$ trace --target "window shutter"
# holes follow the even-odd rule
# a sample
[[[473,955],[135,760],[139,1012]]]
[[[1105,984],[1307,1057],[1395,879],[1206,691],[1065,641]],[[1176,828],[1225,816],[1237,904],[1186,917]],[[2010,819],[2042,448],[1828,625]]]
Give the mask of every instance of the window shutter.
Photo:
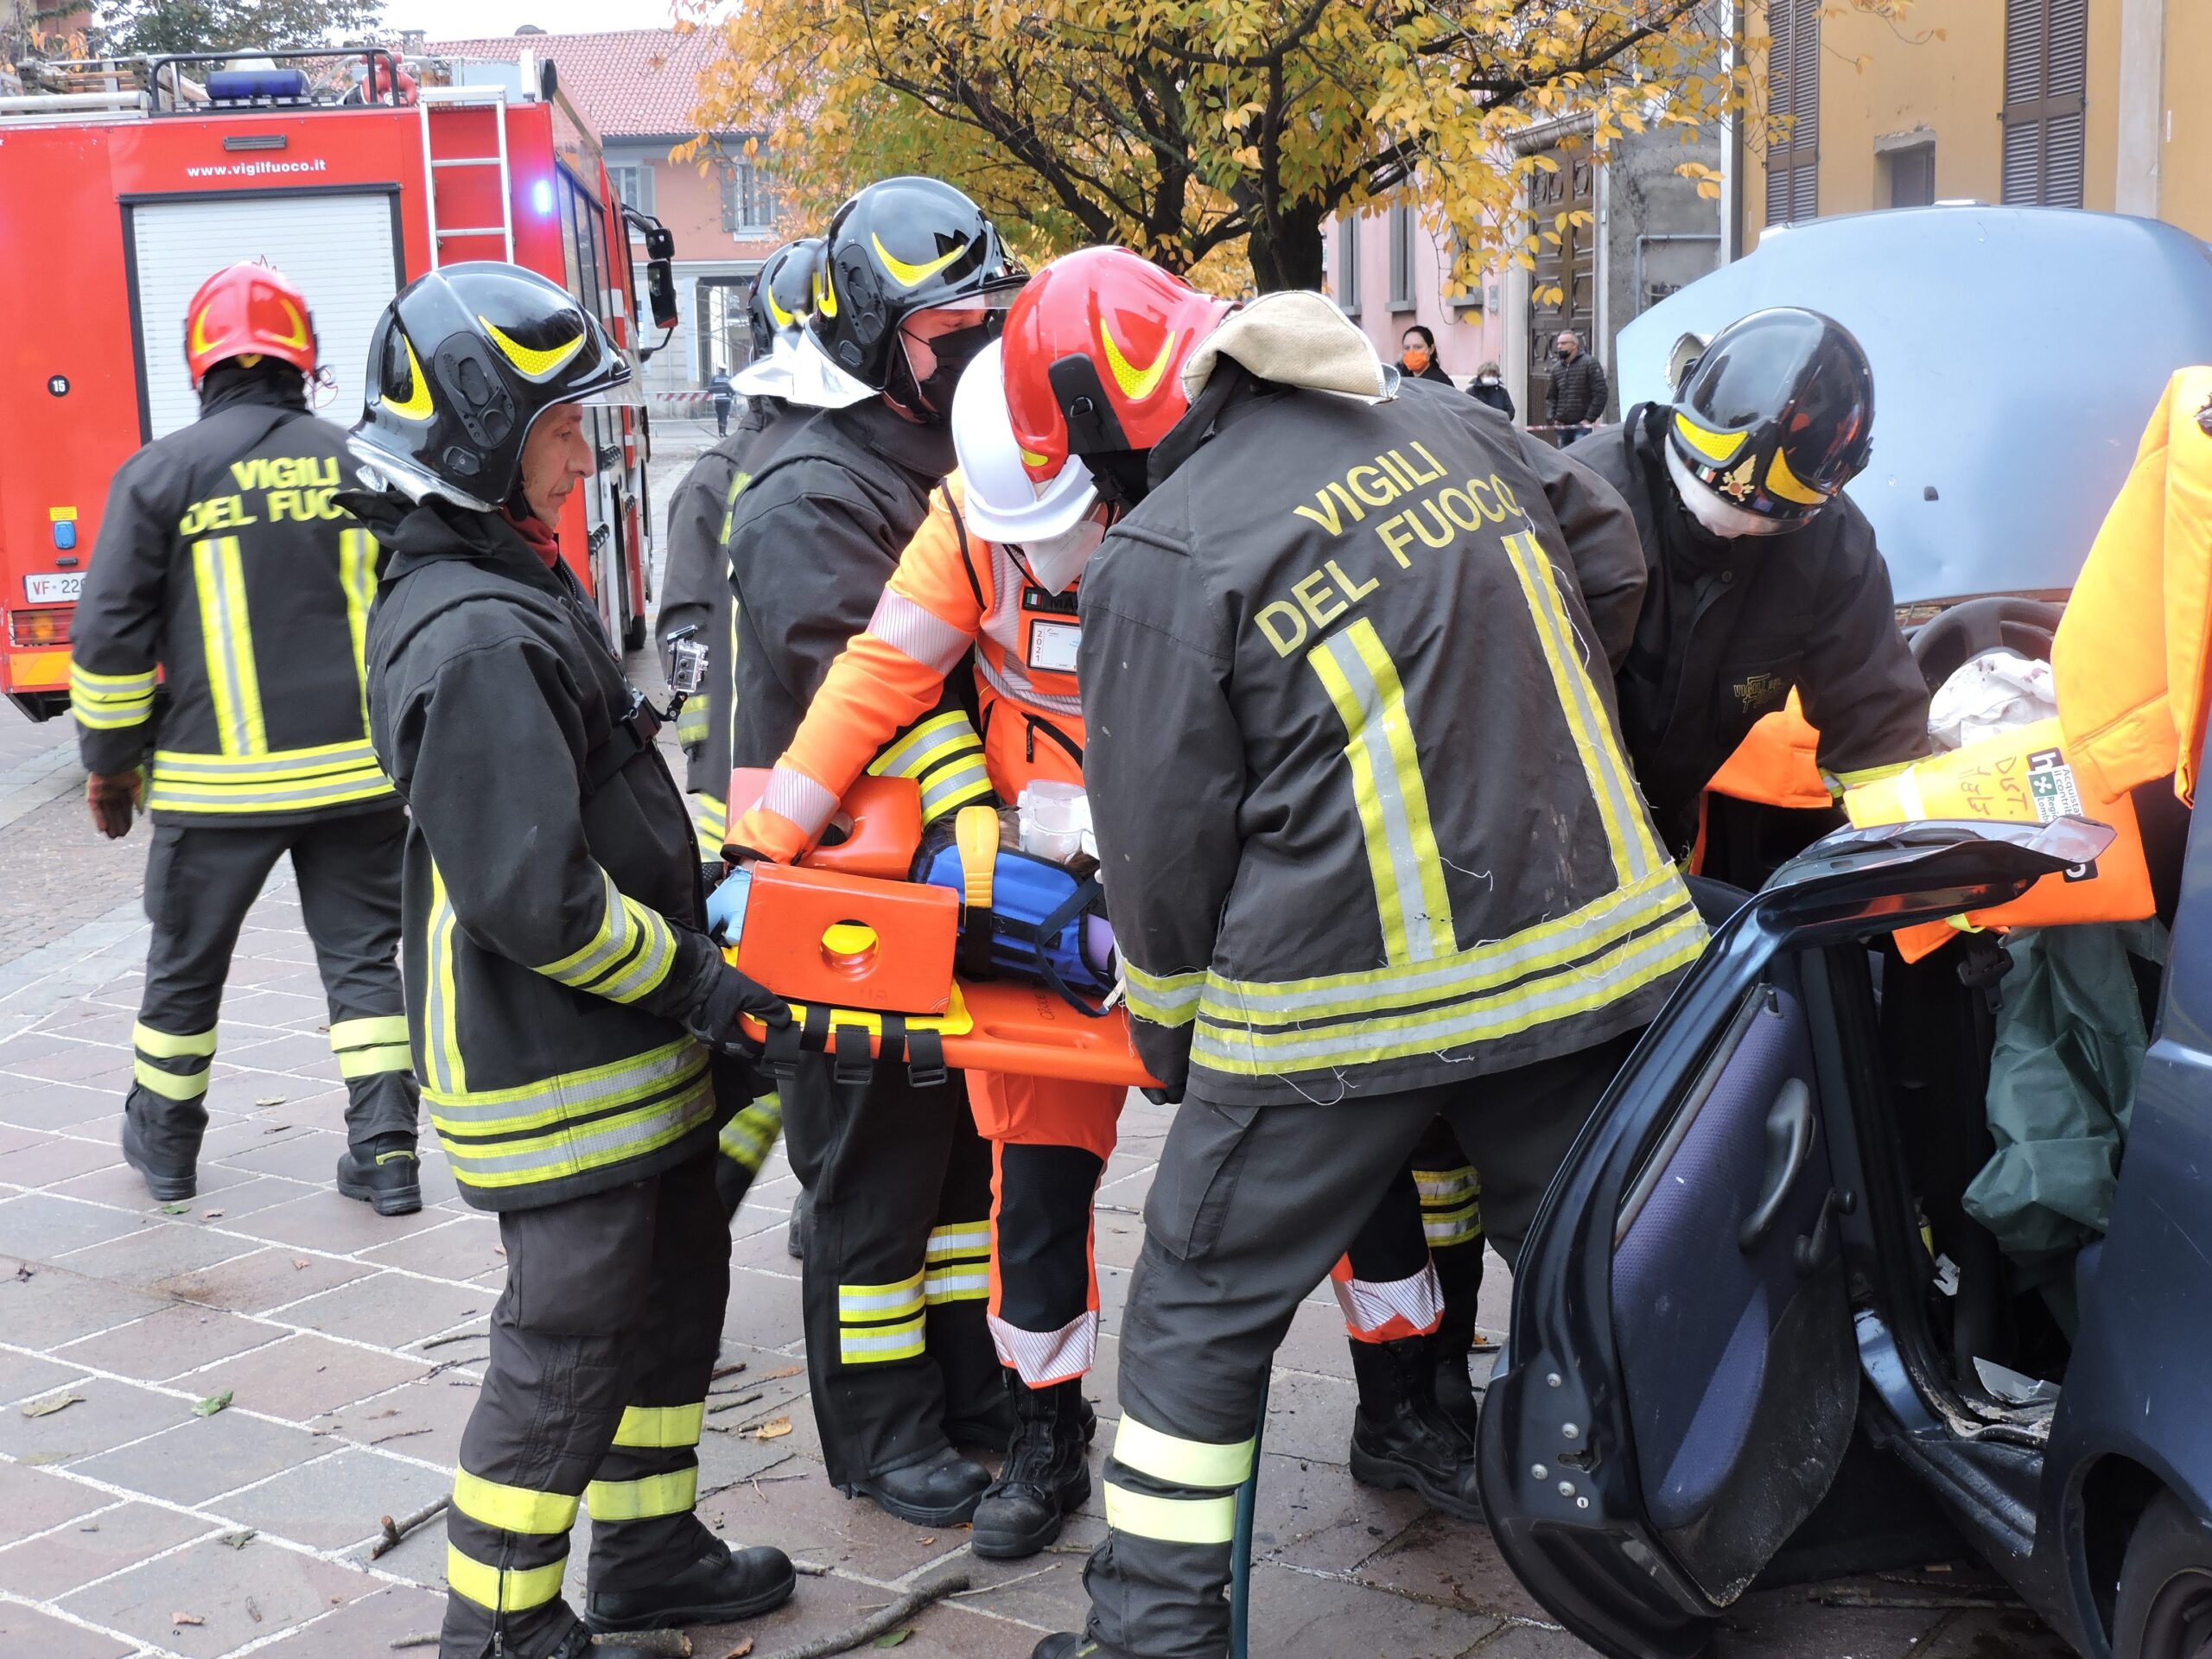
[[[1413,212],[1408,207],[1398,206],[1389,211],[1389,302],[1393,308],[1402,309],[1414,307],[1412,243]]]
[[[2006,0],[2002,200],[2008,204],[2080,207],[2083,202],[2088,0]]]
[[[1347,214],[1338,221],[1338,296],[1344,311],[1356,317],[1361,309],[1360,221],[1355,215]]]
[[[1769,61],[1769,102],[1774,115],[1790,118],[1789,132],[1766,148],[1766,216],[1768,223],[1787,223],[1818,215],[1819,91],[1821,0],[1769,0],[1770,45]]]

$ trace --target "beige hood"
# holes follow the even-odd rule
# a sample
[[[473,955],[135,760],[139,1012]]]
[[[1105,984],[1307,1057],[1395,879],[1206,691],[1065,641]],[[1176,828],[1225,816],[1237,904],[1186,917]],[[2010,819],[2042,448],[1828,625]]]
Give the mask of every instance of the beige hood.
[[[1265,295],[1238,308],[1200,342],[1182,366],[1180,379],[1185,397],[1196,400],[1222,357],[1229,357],[1261,379],[1376,402],[1395,396],[1397,372],[1383,364],[1371,340],[1324,296],[1312,291],[1291,290]]]

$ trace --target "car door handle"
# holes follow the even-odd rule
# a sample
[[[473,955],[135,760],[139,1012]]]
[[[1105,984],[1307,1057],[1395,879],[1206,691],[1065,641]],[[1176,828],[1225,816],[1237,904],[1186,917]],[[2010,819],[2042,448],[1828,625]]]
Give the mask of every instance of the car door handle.
[[[1746,1254],[1759,1247],[1774,1230],[1788,1199],[1809,1160],[1814,1136],[1815,1117],[1810,1090],[1802,1080],[1793,1078],[1784,1085],[1768,1110],[1765,1125],[1766,1158],[1762,1197],[1739,1231],[1739,1249]]]

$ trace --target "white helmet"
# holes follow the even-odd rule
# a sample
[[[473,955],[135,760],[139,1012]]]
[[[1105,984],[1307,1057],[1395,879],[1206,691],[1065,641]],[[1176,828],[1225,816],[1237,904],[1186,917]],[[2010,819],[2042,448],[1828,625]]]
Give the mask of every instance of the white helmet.
[[[951,430],[965,488],[964,512],[969,528],[987,540],[1019,548],[1039,583],[1054,592],[1065,592],[1103,536],[1103,526],[1090,523],[1098,494],[1088,467],[1072,454],[1054,477],[1039,487],[1029,476],[1013,428],[1002,380],[1001,342],[994,340],[963,372],[952,400]]]

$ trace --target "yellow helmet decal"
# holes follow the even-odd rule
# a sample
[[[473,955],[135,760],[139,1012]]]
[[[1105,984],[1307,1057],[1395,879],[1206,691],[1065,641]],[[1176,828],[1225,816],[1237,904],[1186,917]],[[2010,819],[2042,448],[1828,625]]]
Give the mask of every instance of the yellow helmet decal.
[[[785,311],[778,302],[772,289],[763,286],[762,294],[772,323],[779,330],[791,327],[796,321],[795,315]]]
[[[1691,448],[1717,465],[1724,464],[1734,456],[1748,435],[1744,433],[1726,433],[1713,431],[1694,422],[1683,412],[1677,410],[1675,416],[1675,430]]]
[[[534,379],[543,378],[569,360],[583,345],[587,333],[581,331],[575,339],[563,345],[542,350],[525,347],[480,315],[479,320],[498,347],[521,372]]]
[[[282,295],[277,295],[277,299],[290,323],[292,333],[282,340],[279,343],[303,349],[310,344],[306,320],[297,307]]]
[[[911,264],[899,259],[890,252],[877,234],[871,232],[871,241],[879,257],[891,275],[904,287],[912,289],[930,276],[942,270],[966,252],[969,244],[964,241],[950,252],[925,264]]]
[[[212,350],[213,343],[207,339],[205,329],[206,312],[204,308],[193,317],[189,348],[192,354],[197,356]]]
[[[433,416],[435,406],[411,342],[403,334],[402,341],[406,354],[410,379],[410,391],[404,399],[394,399],[387,396],[380,396],[379,405],[404,419],[414,422],[427,421]]]
[[[1049,458],[1044,455],[1033,453],[1024,448],[1020,451],[1021,459],[1027,467],[1039,467],[1049,465]]]
[[[1156,390],[1169,367],[1182,331],[1173,331],[1168,334],[1152,363],[1140,369],[1125,357],[1102,318],[1099,326],[1100,337],[1108,364],[1123,395],[1135,403],[1144,401]]]
[[[1792,472],[1782,450],[1777,448],[1769,468],[1766,481],[1768,489],[1775,495],[1800,505],[1815,506],[1825,504],[1829,497],[1803,484]]]
[[[814,291],[817,303],[816,308],[823,316],[833,318],[837,315],[838,306],[834,289],[834,278],[827,268],[817,274],[814,280]]]

